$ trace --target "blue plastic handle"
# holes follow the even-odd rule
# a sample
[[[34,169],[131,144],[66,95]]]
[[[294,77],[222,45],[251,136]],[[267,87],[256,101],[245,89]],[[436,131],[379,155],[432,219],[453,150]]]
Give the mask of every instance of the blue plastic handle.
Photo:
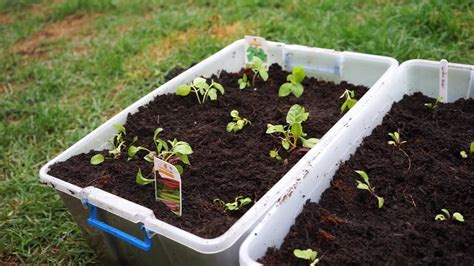
[[[145,231],[145,236],[143,241],[114,227],[103,222],[97,219],[97,207],[87,202],[84,202],[84,205],[90,208],[90,215],[88,219],[87,218],[87,223],[91,226],[103,231],[124,241],[140,249],[146,251],[150,251],[152,242],[151,239],[148,235],[147,229],[143,226],[141,226],[141,230]]]

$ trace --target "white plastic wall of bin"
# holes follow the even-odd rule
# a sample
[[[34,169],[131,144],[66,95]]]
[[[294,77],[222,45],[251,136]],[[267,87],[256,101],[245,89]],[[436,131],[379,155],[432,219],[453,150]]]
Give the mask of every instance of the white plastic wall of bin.
[[[290,228],[294,223],[296,218],[302,210],[304,203],[309,199],[313,202],[318,202],[324,190],[328,188],[333,176],[339,167],[340,163],[346,161],[356,150],[361,143],[364,137],[368,136],[377,125],[381,124],[384,116],[390,110],[393,103],[402,99],[403,95],[421,92],[430,97],[439,97],[439,62],[420,60],[412,60],[403,63],[391,77],[384,82],[381,89],[363,102],[359,103],[350,110],[358,113],[344,125],[344,129],[339,135],[335,136],[319,155],[311,159],[311,176],[303,180],[297,181],[280,199],[267,214],[262,221],[249,235],[242,245],[240,251],[240,265],[261,265],[256,261],[265,255],[266,250],[270,247],[280,247]],[[452,102],[460,98],[474,97],[474,65],[449,64],[448,75],[448,101]]]
[[[310,164],[330,142],[332,138],[340,132],[356,113],[351,110],[345,114],[337,124],[323,136],[318,144],[312,149],[286,174],[244,215],[224,234],[212,239],[205,239],[156,219],[152,211],[144,207],[93,187],[81,188],[48,174],[48,169],[52,163],[66,160],[76,154],[87,152],[92,149],[100,150],[107,147],[106,143],[116,131],[112,124],[123,124],[126,120],[127,114],[136,112],[139,107],[149,102],[157,95],[174,92],[179,85],[190,82],[196,77],[201,76],[208,77],[213,74],[219,74],[220,70],[237,71],[244,67],[244,40],[239,40],[181,74],[145,96],[109,120],[61,154],[43,166],[40,172],[41,181],[64,193],[63,200],[67,195],[77,199],[77,204],[85,200],[99,208],[100,217],[118,227],[122,226],[120,220],[125,224],[144,224],[146,228],[156,233],[153,239],[153,247],[147,254],[137,250],[138,256],[130,256],[133,260],[124,260],[128,263],[154,264],[163,256],[168,256],[161,263],[166,264],[168,260],[174,265],[233,265],[238,263],[238,252],[241,242],[274,204],[286,189],[297,180],[305,178],[312,169]],[[344,80],[357,85],[372,87],[358,102],[363,102],[371,97],[398,66],[397,61],[391,58],[350,52],[339,52],[327,49],[313,48],[296,45],[286,45],[282,43],[269,42],[269,63],[277,63],[289,69],[296,64],[306,66],[308,75],[337,82]],[[102,234],[88,236],[91,240],[98,235],[107,241],[95,240],[96,243],[106,243],[109,247],[93,247],[97,250],[112,250],[117,257],[126,252],[125,248],[130,246],[113,237]],[[71,208],[72,216],[76,215]],[[121,219],[110,218],[115,216]]]

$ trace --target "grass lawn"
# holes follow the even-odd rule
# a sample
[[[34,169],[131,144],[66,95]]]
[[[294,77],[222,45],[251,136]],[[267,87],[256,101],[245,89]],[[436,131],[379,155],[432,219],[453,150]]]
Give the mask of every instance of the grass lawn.
[[[384,0],[270,1],[251,0],[237,1],[202,1],[105,0],[99,1],[77,0],[0,0],[0,263],[69,264],[96,263],[96,257],[53,189],[40,184],[38,174],[40,166],[77,141],[116,113],[163,83],[167,71],[175,67],[186,67],[207,57],[245,34],[256,34],[275,41],[390,56],[402,61],[415,58],[439,60],[445,58],[453,62],[474,64],[474,2],[470,0],[434,1]]]

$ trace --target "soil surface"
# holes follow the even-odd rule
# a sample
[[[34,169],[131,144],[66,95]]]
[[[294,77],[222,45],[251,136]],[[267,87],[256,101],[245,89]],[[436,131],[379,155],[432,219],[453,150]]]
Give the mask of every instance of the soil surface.
[[[152,149],[154,148],[152,137],[157,126],[165,129],[160,135],[162,139],[177,139],[190,143],[194,152],[190,157],[191,166],[185,168],[182,177],[183,213],[182,217],[176,216],[161,203],[154,200],[154,185],[142,186],[135,184],[135,177],[139,167],[145,176],[152,177],[152,164],[142,159],[146,152],[140,152],[136,158],[128,162],[125,152],[119,160],[108,159],[102,164],[93,167],[89,162],[95,151],[78,155],[52,166],[48,173],[81,187],[94,186],[149,208],[153,210],[157,218],[202,237],[213,238],[222,234],[251,207],[251,204],[236,212],[226,212],[213,200],[218,198],[226,202],[233,202],[236,196],[250,197],[256,201],[264,195],[304,154],[300,152],[286,154],[277,139],[265,133],[267,123],[284,124],[287,112],[293,104],[301,104],[310,114],[309,119],[302,125],[309,137],[321,138],[340,118],[341,95],[345,89],[355,90],[357,100],[367,91],[367,87],[350,85],[344,82],[338,85],[331,82],[320,81],[313,78],[306,78],[303,82],[305,92],[299,99],[292,96],[282,98],[278,97],[278,87],[287,80],[288,72],[282,71],[280,66],[274,64],[269,71],[269,81],[263,82],[258,77],[254,88],[239,89],[237,81],[243,73],[228,73],[222,72],[219,78],[212,78],[225,87],[225,95],[219,96],[217,101],[199,105],[194,95],[182,97],[171,94],[158,96],[150,103],[140,108],[138,112],[128,116],[125,126],[127,133],[125,139],[128,144],[134,136],[138,136],[137,144]],[[252,124],[235,134],[225,132],[226,124],[231,121],[230,111],[234,109],[239,110],[241,117],[250,119]],[[268,157],[269,150],[280,148],[280,155],[288,160],[287,164]],[[102,153],[107,156],[107,150]]]
[[[340,167],[333,179],[330,187],[323,193],[319,204],[307,202],[302,212],[297,218],[280,249],[270,248],[261,262],[270,265],[309,265],[307,261],[295,258],[292,254],[293,250],[310,248],[317,251],[322,265],[350,265],[359,264],[408,265],[419,264],[442,265],[474,265],[474,154],[466,159],[460,158],[460,150],[469,151],[469,145],[474,139],[474,100],[459,100],[454,103],[440,104],[434,112],[423,105],[434,100],[418,93],[412,96],[406,96],[399,103],[395,103],[381,125],[376,128],[370,136],[366,138],[353,156]],[[364,170],[369,176],[369,180],[378,195],[384,197],[385,203],[382,209],[378,209],[376,201],[367,191],[356,189],[356,180],[360,179],[354,170]],[[434,217],[441,212],[442,207],[452,212],[460,212],[464,217],[465,223],[453,221],[435,221]],[[400,130],[401,140],[407,142],[401,145],[401,149],[410,157],[411,166],[408,170],[408,158],[398,149],[386,143],[390,140],[387,133]]]

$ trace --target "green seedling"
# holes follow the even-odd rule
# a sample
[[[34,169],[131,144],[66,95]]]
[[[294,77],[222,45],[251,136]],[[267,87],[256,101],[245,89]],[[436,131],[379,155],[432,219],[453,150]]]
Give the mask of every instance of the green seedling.
[[[113,127],[115,127],[118,131],[117,133],[113,135],[112,139],[108,142],[112,145],[112,150],[109,150],[109,154],[113,156],[114,159],[118,159],[120,156],[123,148],[125,148],[125,142],[123,136],[126,135],[126,131],[124,127],[122,125],[118,124],[114,124]],[[100,154],[97,154],[92,157],[91,156],[90,162],[92,165],[96,165],[100,164],[105,160],[104,156]]]
[[[310,266],[312,266],[316,265],[319,261],[319,260],[317,257],[317,252],[312,250],[312,249],[301,250],[299,249],[295,249],[293,252],[294,256],[301,259],[307,260],[310,262]]]
[[[388,133],[388,135],[393,139],[387,142],[389,143],[387,144],[391,145],[396,146],[394,147],[400,148],[401,145],[407,142],[401,140],[399,131],[395,131],[397,132]]]
[[[267,81],[269,76],[268,77],[268,73],[262,60],[258,57],[254,57],[253,63],[249,65],[249,67],[252,71],[254,73],[252,79],[252,86],[255,86],[255,80],[257,75],[261,76],[260,77],[263,81]]]
[[[251,124],[251,121],[245,118],[241,118],[239,115],[239,113],[237,110],[233,110],[230,112],[231,118],[232,116],[233,121],[228,123],[226,129],[227,132],[233,132],[235,133],[243,129],[244,126],[248,124]]]
[[[388,133],[388,134],[391,138],[392,139],[387,142],[389,145],[393,145],[395,147],[407,157],[408,161],[408,169],[412,168],[411,167],[411,159],[407,153],[401,148],[401,145],[407,142],[408,141],[402,141],[401,139],[399,130],[396,131],[391,133]]]
[[[145,148],[141,147],[136,147],[150,152],[143,158],[152,163],[155,156],[164,161],[172,163],[176,167],[180,174],[184,171],[181,165],[175,164],[179,161],[183,162],[184,164],[191,165],[187,156],[193,153],[191,146],[187,142],[179,141],[175,139],[166,141],[163,140],[158,137],[159,133],[164,130],[161,128],[157,128],[154,132],[153,139],[156,149],[155,151],[151,151]]]
[[[470,145],[469,152],[470,156],[473,156],[474,154],[474,142],[471,142]],[[467,156],[469,156],[467,152],[463,150],[463,151],[460,152],[461,157],[465,159],[469,157]]]
[[[298,144],[298,140],[300,140],[303,147],[308,148],[312,148],[320,139],[312,138],[306,139],[306,133],[304,133],[301,123],[307,120],[309,116],[309,112],[305,112],[305,108],[295,103],[288,111],[286,119],[287,125],[276,125],[268,124],[266,132],[268,134],[278,134],[282,145],[285,150],[292,150],[296,148]]]
[[[97,155],[92,156],[90,160],[90,164],[95,165],[101,164],[105,159],[103,155],[101,154],[95,154]]]
[[[151,183],[155,181],[154,179],[148,179],[143,176],[140,168],[139,167],[136,177],[136,183],[140,185],[146,185]]]
[[[207,83],[206,79],[199,77],[195,79],[189,84],[185,84],[181,85],[177,88],[176,95],[183,96],[187,96],[192,91],[196,96],[198,100],[199,104],[203,104],[208,98],[212,101],[217,100],[218,94],[219,91],[223,96],[224,92],[224,87],[220,84],[212,80],[210,85]]]
[[[219,203],[225,210],[234,211],[236,211],[249,204],[252,202],[251,198],[248,197],[244,198],[243,196],[240,196],[236,197],[234,202],[226,203],[220,199],[217,198],[213,201]]]
[[[372,187],[369,182],[369,178],[366,172],[359,170],[354,171],[361,177],[363,182],[356,180],[357,184],[357,188],[363,190],[367,190],[373,197],[377,198],[378,204],[378,208],[382,208],[384,204],[384,198],[379,196],[375,194],[375,187]]]
[[[343,94],[339,97],[342,98],[346,97],[344,102],[341,106],[341,114],[350,109],[357,103],[357,100],[355,98],[355,92],[352,90],[345,90]]]
[[[239,89],[241,89],[241,90],[246,88],[247,87],[251,85],[246,74],[244,73],[242,77],[243,78],[238,79]]]
[[[425,106],[432,110],[436,109],[438,106],[438,104],[442,99],[443,101],[443,97],[440,96],[436,98],[435,102],[431,103],[425,103],[424,106]]]
[[[299,97],[303,94],[304,90],[304,86],[300,83],[304,80],[305,76],[304,68],[301,66],[297,66],[292,68],[292,74],[287,75],[287,81],[290,81],[281,85],[279,89],[279,97],[285,97],[289,95],[291,92],[295,97]]]
[[[448,210],[446,209],[442,209],[440,210],[444,213],[442,214],[438,214],[435,216],[435,220],[438,221],[451,220],[455,220],[460,222],[464,222],[464,218],[463,215],[458,212],[454,212],[452,216],[450,214]]]
[[[279,154],[278,150],[274,149],[275,150],[271,150],[269,153],[269,155],[270,157],[280,161],[281,159],[282,161],[282,157]]]
[[[118,129],[118,131],[113,137],[110,143],[111,143],[113,147],[114,148],[108,152],[113,156],[114,160],[115,159],[119,158],[123,148],[125,147],[125,142],[123,138],[124,135],[126,135],[126,131],[124,127],[123,126],[118,124],[116,124],[112,125],[117,129]]]

